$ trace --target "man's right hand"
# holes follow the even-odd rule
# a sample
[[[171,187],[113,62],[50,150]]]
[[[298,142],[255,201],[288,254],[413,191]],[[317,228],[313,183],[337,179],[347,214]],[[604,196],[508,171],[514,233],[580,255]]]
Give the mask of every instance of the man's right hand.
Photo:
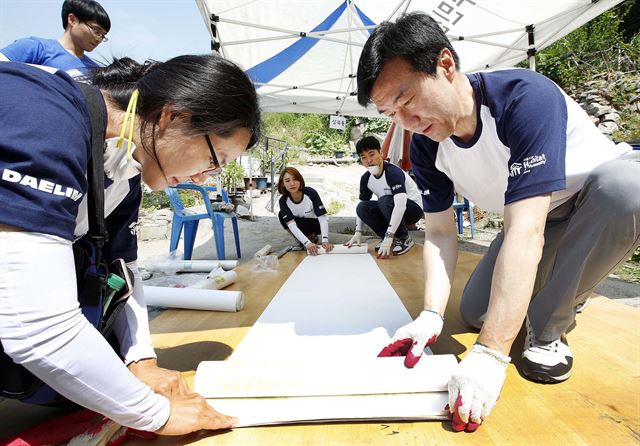
[[[173,396],[170,398],[171,407],[169,419],[156,433],[160,435],[183,435],[203,429],[209,430],[226,429],[234,427],[237,422],[237,419],[220,413],[213,409],[202,396],[196,393],[189,393],[191,394]]]
[[[351,247],[355,245],[358,246],[361,244],[361,233],[360,231],[356,231],[353,236],[348,242],[343,245],[349,247]]]
[[[378,355],[378,357],[401,356],[405,356],[404,365],[408,368],[413,368],[417,363],[421,357],[425,348],[436,340],[442,330],[444,319],[439,313],[427,310],[423,310],[419,316],[412,322],[398,329],[389,343]]]

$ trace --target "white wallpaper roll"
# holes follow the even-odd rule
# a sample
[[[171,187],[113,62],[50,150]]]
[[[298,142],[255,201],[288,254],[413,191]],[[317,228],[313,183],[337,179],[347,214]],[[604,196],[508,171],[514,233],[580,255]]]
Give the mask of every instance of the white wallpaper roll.
[[[238,276],[235,271],[225,271],[217,273],[217,274],[212,271],[206,278],[189,287],[191,288],[202,289],[213,289],[220,290],[230,285],[235,282]]]
[[[237,260],[179,260],[177,272],[208,272],[219,267],[225,270],[232,270],[237,266],[238,262]]]
[[[343,245],[334,245],[334,247],[328,254],[364,254],[368,253],[368,245],[364,244],[364,245],[348,247]],[[327,254],[326,249],[319,247],[318,254]]]
[[[162,287],[144,286],[145,300],[147,305],[158,306],[168,308],[178,308],[198,310],[206,310],[230,312],[236,312],[244,309],[244,297],[242,291],[227,291],[187,288],[178,288]]]
[[[256,258],[257,257],[267,255],[271,252],[272,246],[268,244],[266,245],[255,253]]]

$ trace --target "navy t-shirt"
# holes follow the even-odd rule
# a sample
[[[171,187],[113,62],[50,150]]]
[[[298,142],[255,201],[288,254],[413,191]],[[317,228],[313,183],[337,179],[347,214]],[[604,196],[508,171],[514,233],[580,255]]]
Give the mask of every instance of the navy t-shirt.
[[[399,167],[383,160],[383,169],[381,174],[377,178],[368,171],[360,178],[359,197],[360,201],[367,201],[371,199],[374,194],[379,198],[388,195],[394,195],[402,193],[406,193],[409,200],[413,201],[422,208],[420,193],[416,184],[410,176]]]
[[[84,95],[68,75],[60,71],[53,74],[25,64],[0,61],[0,166],[0,223],[17,227],[26,231],[50,234],[71,241],[87,231],[85,195],[87,190],[86,173],[91,151],[91,130],[90,117]],[[105,213],[111,243],[105,247],[105,258],[122,257],[128,262],[136,259],[136,225],[138,209],[141,197],[140,180],[140,176],[115,184],[105,179]],[[83,212],[79,212],[81,203]]]
[[[327,213],[327,212],[316,190],[310,187],[305,187],[303,190],[303,195],[302,199],[299,203],[295,203],[289,196],[282,195],[279,200],[279,204],[283,220],[287,223],[295,218],[316,218]]]
[[[454,190],[468,198],[484,210],[502,213],[505,205],[530,197],[551,193],[551,209],[555,208],[581,189],[587,176],[597,165],[619,156],[630,148],[626,145],[616,146],[597,129],[582,108],[549,79],[537,73],[523,69],[505,69],[467,75],[474,93],[477,110],[477,125],[475,133],[467,143],[453,136],[439,143],[419,134],[413,135],[410,154],[413,170],[422,193],[425,212],[441,212],[452,205]]]

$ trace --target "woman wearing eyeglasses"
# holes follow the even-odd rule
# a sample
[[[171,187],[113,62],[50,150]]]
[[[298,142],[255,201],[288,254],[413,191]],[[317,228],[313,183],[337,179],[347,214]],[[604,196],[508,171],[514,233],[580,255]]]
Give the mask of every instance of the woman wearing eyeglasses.
[[[166,435],[182,434],[202,429],[230,428],[235,420],[212,409],[201,396],[191,393],[178,372],[158,368],[151,340],[142,286],[137,284],[115,326],[121,359],[78,309],[72,242],[87,232],[86,177],[91,149],[91,128],[86,98],[71,78],[62,72],[53,73],[25,64],[2,62],[0,66],[0,215],[0,339],[4,352],[16,363],[22,365],[69,400],[107,416],[122,425]],[[156,191],[189,179],[198,184],[253,145],[259,136],[260,116],[255,88],[241,69],[231,62],[216,55],[177,57],[166,62],[141,65],[130,59],[121,59],[96,71],[93,83],[103,98],[106,115],[105,148],[105,213],[109,239],[102,252],[105,261],[122,257],[137,275],[136,224],[141,197],[141,180]]]
[[[94,50],[99,44],[108,40],[107,34],[112,26],[108,15],[104,9],[98,2],[91,0],[65,0],[62,9],[62,24],[64,32],[58,40],[35,37],[31,37],[20,39],[0,50],[0,61],[6,60],[41,65],[64,70],[77,81],[87,82],[90,69],[100,66],[85,54]]]

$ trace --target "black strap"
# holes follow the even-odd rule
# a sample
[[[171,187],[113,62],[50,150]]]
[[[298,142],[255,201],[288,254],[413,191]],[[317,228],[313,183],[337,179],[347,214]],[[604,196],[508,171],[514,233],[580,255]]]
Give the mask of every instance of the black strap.
[[[91,120],[91,162],[87,171],[88,186],[87,197],[87,209],[89,225],[88,233],[98,247],[102,247],[108,239],[104,215],[104,149],[106,116],[103,99],[97,89],[83,83],[77,83],[86,98]]]

